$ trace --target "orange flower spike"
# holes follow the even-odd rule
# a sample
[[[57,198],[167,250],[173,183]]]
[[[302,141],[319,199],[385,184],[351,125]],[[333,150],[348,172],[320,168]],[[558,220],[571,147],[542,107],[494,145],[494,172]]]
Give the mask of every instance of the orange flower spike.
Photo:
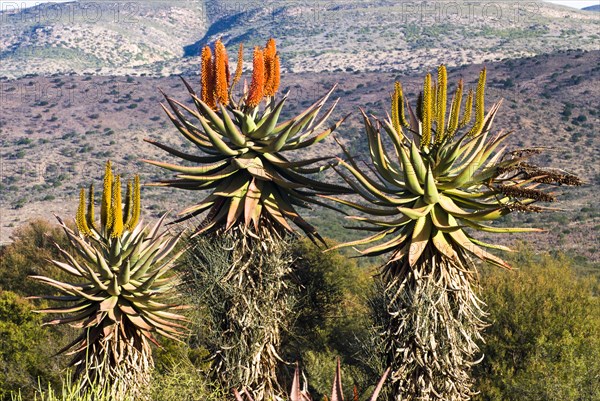
[[[242,75],[243,69],[243,45],[241,42],[240,45],[238,52],[238,57],[237,62],[236,69],[233,80],[230,87],[234,87],[240,80]]]
[[[280,60],[278,52],[275,57],[274,66],[274,74],[272,86],[273,90],[273,94],[274,94],[278,91],[280,84]]]
[[[265,96],[271,97],[276,93],[275,82],[277,79],[276,65],[276,61],[277,53],[275,40],[272,37],[267,43],[264,51],[265,73]]]
[[[214,72],[215,90],[215,98],[216,102],[226,106],[229,104],[229,97],[228,93],[229,87],[229,69],[227,52],[221,40],[217,40],[215,44]]]
[[[215,88],[214,88],[212,51],[209,46],[205,46],[202,50],[201,57],[201,100],[212,108],[216,108],[216,104],[214,98],[214,94]]]
[[[246,105],[252,108],[257,107],[260,103],[264,96],[265,82],[265,64],[263,51],[257,46],[254,51],[253,66],[253,74],[249,92],[246,101]]]
[[[226,80],[229,86],[229,83],[231,79],[229,64],[229,60],[228,55],[226,51],[225,47],[223,47],[224,51],[225,61],[226,70],[225,68],[226,74]]]

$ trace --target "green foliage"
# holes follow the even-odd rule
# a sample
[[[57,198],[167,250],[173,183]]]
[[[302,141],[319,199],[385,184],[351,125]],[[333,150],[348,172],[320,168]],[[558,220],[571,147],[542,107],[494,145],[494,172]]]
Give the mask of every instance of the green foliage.
[[[342,369],[347,380],[346,385],[354,384],[365,392],[377,382],[382,372],[373,368],[375,364],[369,358],[373,355],[367,350],[372,336],[371,325],[367,312],[367,300],[373,288],[370,269],[359,268],[355,259],[349,259],[336,251],[324,253],[308,240],[293,243],[293,280],[299,292],[298,301],[294,307],[295,322],[288,332],[288,336],[283,346],[286,360],[291,361],[299,360],[302,369],[306,372],[311,393],[318,399],[331,392],[331,377],[336,368],[336,357],[342,358]]]
[[[41,295],[53,295],[55,291],[47,286],[26,278],[31,275],[47,274],[58,279],[65,279],[69,276],[61,273],[60,269],[53,266],[46,260],[58,258],[60,252],[51,245],[54,240],[63,248],[68,244],[66,237],[60,228],[50,225],[46,220],[34,220],[15,230],[12,237],[13,243],[0,248],[0,289],[11,291],[22,296]]]
[[[165,341],[162,348],[155,350],[155,368],[152,379],[152,388],[150,393],[152,401],[170,401],[174,400],[195,401],[224,400],[226,392],[207,380],[210,364],[207,360],[209,356],[207,349],[192,347],[188,344],[171,341]]]
[[[484,401],[535,401],[539,400],[586,401],[600,400],[600,300],[598,296],[599,282],[594,276],[578,277],[572,261],[562,255],[547,255],[537,256],[526,250],[521,250],[514,264],[520,268],[512,273],[491,269],[482,276],[483,296],[488,305],[490,313],[489,320],[492,324],[486,331],[486,342],[482,350],[486,356],[481,365],[476,368],[477,388],[482,393],[474,399]]]
[[[41,327],[41,317],[32,311],[34,307],[31,302],[12,292],[0,290],[0,373],[0,400],[8,400],[12,391],[20,391],[26,398],[31,397],[38,385],[38,377],[41,382],[58,382],[59,367],[60,361],[52,357],[53,344],[57,343],[58,337],[57,333],[45,328]]]
[[[481,276],[482,297],[488,305],[490,326],[486,330],[482,347],[485,358],[475,370],[477,401],[535,401],[539,400],[592,401],[600,397],[600,387],[595,379],[600,373],[600,341],[597,334],[600,330],[600,282],[593,266],[583,266],[561,255],[536,255],[526,249],[518,249],[518,255],[507,261],[519,269],[512,272],[487,267]],[[355,384],[363,392],[360,399],[365,399],[382,372],[368,357],[372,352],[366,302],[372,284],[369,271],[357,267],[354,261],[334,252],[323,253],[310,242],[292,243],[292,254],[296,258],[291,283],[301,288],[293,325],[288,328],[282,345],[284,358],[289,362],[299,359],[316,399],[330,393],[336,356],[341,356],[345,387],[349,389]],[[59,377],[64,360],[53,355],[73,332],[41,327],[41,317],[31,312],[34,303],[18,295],[30,294],[34,282],[25,279],[21,270],[47,271],[52,268],[42,259],[54,251],[49,236],[62,244],[65,240],[62,233],[44,222],[35,222],[17,230],[13,244],[3,247],[0,274],[2,289],[0,296],[0,400],[11,400],[10,391],[21,391],[21,400],[68,401],[80,400],[67,388],[61,389]],[[186,345],[169,340],[156,350],[151,392],[153,401],[164,401],[172,399],[218,401],[231,398],[228,389],[219,389],[207,379],[209,366],[207,350],[197,345],[204,334],[202,327],[195,327],[198,337],[191,337]],[[286,366],[280,373],[281,379],[291,380],[292,367]],[[44,391],[38,390],[38,376]],[[16,294],[5,289],[9,284]],[[52,383],[53,393],[48,390],[48,383]],[[189,310],[190,316],[201,311]]]
[[[342,352],[349,344],[340,338],[340,330],[356,333],[358,336],[369,324],[365,317],[366,308],[365,303],[365,296],[371,286],[370,273],[365,269],[360,269],[354,259],[349,259],[335,251],[325,253],[309,241],[305,240],[293,243],[294,271],[293,275],[299,286],[300,295],[296,308],[295,328],[302,333],[307,346],[318,346],[337,341],[335,349]]]

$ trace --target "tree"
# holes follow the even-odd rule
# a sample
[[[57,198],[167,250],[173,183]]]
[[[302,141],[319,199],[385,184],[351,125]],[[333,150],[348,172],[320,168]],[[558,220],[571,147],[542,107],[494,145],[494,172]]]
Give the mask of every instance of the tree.
[[[371,236],[339,246],[372,245],[361,253],[366,256],[391,255],[381,271],[384,282],[383,304],[385,309],[381,330],[388,364],[392,366],[391,378],[393,395],[397,401],[426,400],[465,401],[473,395],[470,369],[475,364],[479,349],[477,342],[484,327],[484,306],[476,292],[478,274],[473,257],[510,270],[508,263],[483,248],[507,250],[505,246],[485,243],[475,238],[475,232],[508,233],[538,231],[530,228],[508,228],[486,225],[482,222],[496,220],[514,211],[539,212],[545,209],[532,203],[555,200],[544,188],[555,185],[579,185],[581,180],[571,175],[548,169],[541,169],[526,162],[531,150],[506,151],[502,144],[511,133],[491,134],[492,123],[501,103],[496,103],[485,115],[484,104],[486,69],[481,71],[476,91],[468,94],[462,115],[463,83],[459,81],[447,114],[447,74],[444,66],[439,66],[436,83],[428,73],[414,111],[408,106],[409,118],[405,115],[406,104],[400,83],[396,83],[392,101],[391,118],[383,122],[362,113],[370,151],[369,170],[364,170],[350,153],[344,149],[347,161],[339,161],[345,170],[335,169],[362,199],[362,203],[334,197],[329,198],[356,209],[363,214],[352,218],[370,225],[355,228],[375,232]]]
[[[227,386],[248,388],[254,398],[270,400],[284,394],[276,378],[282,328],[289,317],[289,299],[286,280],[292,269],[288,246],[294,232],[293,224],[314,241],[323,241],[316,230],[296,209],[322,203],[315,195],[346,193],[347,188],[322,182],[310,176],[328,169],[330,157],[307,158],[287,156],[291,152],[311,147],[329,136],[346,118],[341,119],[327,128],[323,127],[336,105],[336,101],[322,116],[318,116],[333,90],[307,109],[290,120],[278,122],[288,96],[276,101],[280,77],[279,57],[274,39],[270,39],[264,48],[256,47],[253,53],[253,76],[249,87],[237,100],[234,90],[242,75],[243,47],[239,50],[236,72],[230,75],[228,56],[224,45],[219,39],[214,45],[214,52],[209,45],[202,49],[201,91],[198,97],[188,82],[184,82],[194,103],[193,109],[167,95],[164,108],[172,122],[185,138],[194,144],[200,154],[185,153],[153,141],[149,142],[184,161],[184,166],[148,160],[150,164],[178,173],[176,179],[160,181],[156,185],[195,191],[210,190],[207,197],[182,211],[177,223],[205,214],[194,230],[195,238],[189,244],[192,250],[190,270],[210,281],[196,282],[199,288],[212,289],[208,301],[214,303],[216,294],[224,296],[214,309],[215,341],[210,348],[214,355],[216,376]]]

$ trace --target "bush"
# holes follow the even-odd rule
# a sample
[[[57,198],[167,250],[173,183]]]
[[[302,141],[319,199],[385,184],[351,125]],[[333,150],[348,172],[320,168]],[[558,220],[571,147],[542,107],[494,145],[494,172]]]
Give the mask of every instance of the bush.
[[[182,344],[171,341],[165,341],[162,348],[155,350],[155,370],[152,377],[151,401],[169,401],[174,400],[197,401],[227,400],[232,395],[207,381],[209,363],[207,362],[208,352],[203,348],[192,348],[187,344]]]
[[[299,293],[298,302],[295,308],[295,323],[290,329],[284,347],[286,361],[300,361],[301,368],[306,371],[311,392],[319,399],[331,391],[331,379],[334,371],[337,357],[341,357],[344,374],[349,384],[353,382],[362,390],[367,391],[369,385],[375,384],[382,373],[375,370],[370,359],[373,356],[369,348],[372,338],[371,323],[368,313],[367,301],[373,289],[372,269],[359,268],[355,259],[350,259],[335,251],[325,253],[307,239],[293,244],[293,279],[296,283]]]
[[[24,297],[36,295],[49,295],[54,292],[49,286],[41,284],[27,278],[30,275],[43,275],[55,277],[59,280],[68,279],[59,269],[51,265],[46,259],[59,259],[58,251],[53,245],[54,240],[64,249],[67,245],[66,237],[61,229],[43,220],[35,220],[24,226],[17,229],[11,237],[13,241],[10,245],[3,246],[0,250],[0,288],[17,294]]]
[[[0,372],[0,400],[11,400],[11,392],[20,392],[25,399],[33,399],[33,395],[38,386],[38,379],[43,383],[58,383],[60,372],[60,360],[52,357],[59,336],[56,331],[41,327],[41,317],[33,312],[33,305],[27,300],[12,292],[0,290]]]
[[[482,348],[486,359],[474,370],[480,394],[474,399],[489,401],[536,401],[540,400],[589,401],[600,399],[600,322],[600,300],[598,296],[598,281],[592,277],[578,277],[570,260],[563,256],[536,256],[526,250],[520,250],[518,260],[512,264],[520,269],[512,272],[489,269],[482,277],[483,297],[488,305],[490,326],[484,336],[486,343]]]

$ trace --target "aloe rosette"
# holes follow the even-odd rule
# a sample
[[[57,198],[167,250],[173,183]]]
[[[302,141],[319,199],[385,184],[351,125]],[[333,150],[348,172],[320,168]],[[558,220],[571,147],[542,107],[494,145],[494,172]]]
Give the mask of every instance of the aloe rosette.
[[[423,399],[463,400],[471,396],[470,381],[467,372],[478,349],[475,341],[484,325],[482,303],[472,290],[477,274],[472,258],[476,258],[504,268],[511,268],[506,262],[485,249],[510,250],[503,245],[486,243],[473,236],[475,232],[497,233],[536,232],[537,228],[510,228],[489,224],[514,211],[537,212],[547,209],[533,203],[554,201],[554,196],[545,189],[555,185],[579,185],[579,181],[575,176],[556,170],[539,168],[526,162],[534,150],[508,151],[504,142],[512,133],[501,131],[492,134],[492,124],[501,104],[501,100],[484,113],[485,69],[481,71],[476,91],[469,91],[463,108],[463,82],[459,81],[448,108],[446,68],[442,65],[438,70],[437,82],[433,82],[431,74],[427,74],[415,111],[405,101],[400,83],[396,83],[393,95],[391,116],[382,122],[363,113],[365,130],[369,145],[370,157],[367,170],[344,148],[346,161],[340,160],[339,174],[363,202],[327,196],[337,202],[351,207],[362,213],[349,218],[364,223],[356,229],[369,231],[373,235],[338,246],[368,246],[360,251],[363,256],[391,255],[383,269],[389,318],[385,335],[389,360],[395,367],[391,375],[398,400]]]
[[[214,57],[210,47],[205,47],[202,53],[202,86],[200,96],[184,81],[195,107],[189,107],[165,94],[168,106],[162,105],[170,119],[184,137],[195,145],[200,154],[185,153],[155,141],[147,141],[188,163],[181,165],[152,161],[145,162],[176,172],[176,179],[162,181],[154,185],[191,190],[210,190],[208,197],[182,211],[180,222],[208,211],[196,234],[208,233],[240,227],[249,229],[251,235],[259,236],[295,231],[289,223],[295,223],[308,237],[320,239],[315,229],[297,211],[297,207],[304,208],[320,203],[315,194],[339,194],[347,192],[347,188],[323,182],[311,176],[332,167],[331,157],[302,158],[298,156],[291,158],[287,154],[309,148],[325,139],[344,121],[345,117],[325,128],[326,122],[337,105],[337,100],[319,116],[334,88],[306,110],[291,119],[279,121],[289,95],[285,95],[279,100],[274,99],[280,83],[279,58],[275,48],[275,41],[271,39],[263,50],[258,47],[254,50],[252,82],[236,102],[233,90],[242,73],[242,46],[238,58],[238,66],[234,75],[230,77],[227,53],[223,44],[219,40],[214,46]]]
[[[73,282],[64,282],[41,276],[31,277],[57,289],[61,295],[36,297],[70,304],[63,307],[45,309],[38,312],[63,315],[45,324],[68,324],[81,329],[81,334],[59,352],[68,352],[74,355],[72,362],[77,377],[82,379],[82,386],[106,385],[118,393],[139,394],[148,382],[153,363],[150,343],[158,344],[156,335],[179,340],[185,332],[185,318],[175,312],[180,308],[169,300],[174,294],[177,281],[171,270],[182,251],[173,252],[181,235],[173,236],[161,229],[164,216],[150,229],[140,223],[140,186],[138,177],[128,184],[124,208],[121,198],[120,176],[114,177],[109,161],[106,167],[100,217],[100,221],[95,221],[93,185],[89,191],[89,201],[86,207],[85,190],[81,190],[79,206],[76,219],[77,230],[71,229],[58,217],[74,253],[58,247],[64,261],[52,260],[52,264],[73,277]]]

